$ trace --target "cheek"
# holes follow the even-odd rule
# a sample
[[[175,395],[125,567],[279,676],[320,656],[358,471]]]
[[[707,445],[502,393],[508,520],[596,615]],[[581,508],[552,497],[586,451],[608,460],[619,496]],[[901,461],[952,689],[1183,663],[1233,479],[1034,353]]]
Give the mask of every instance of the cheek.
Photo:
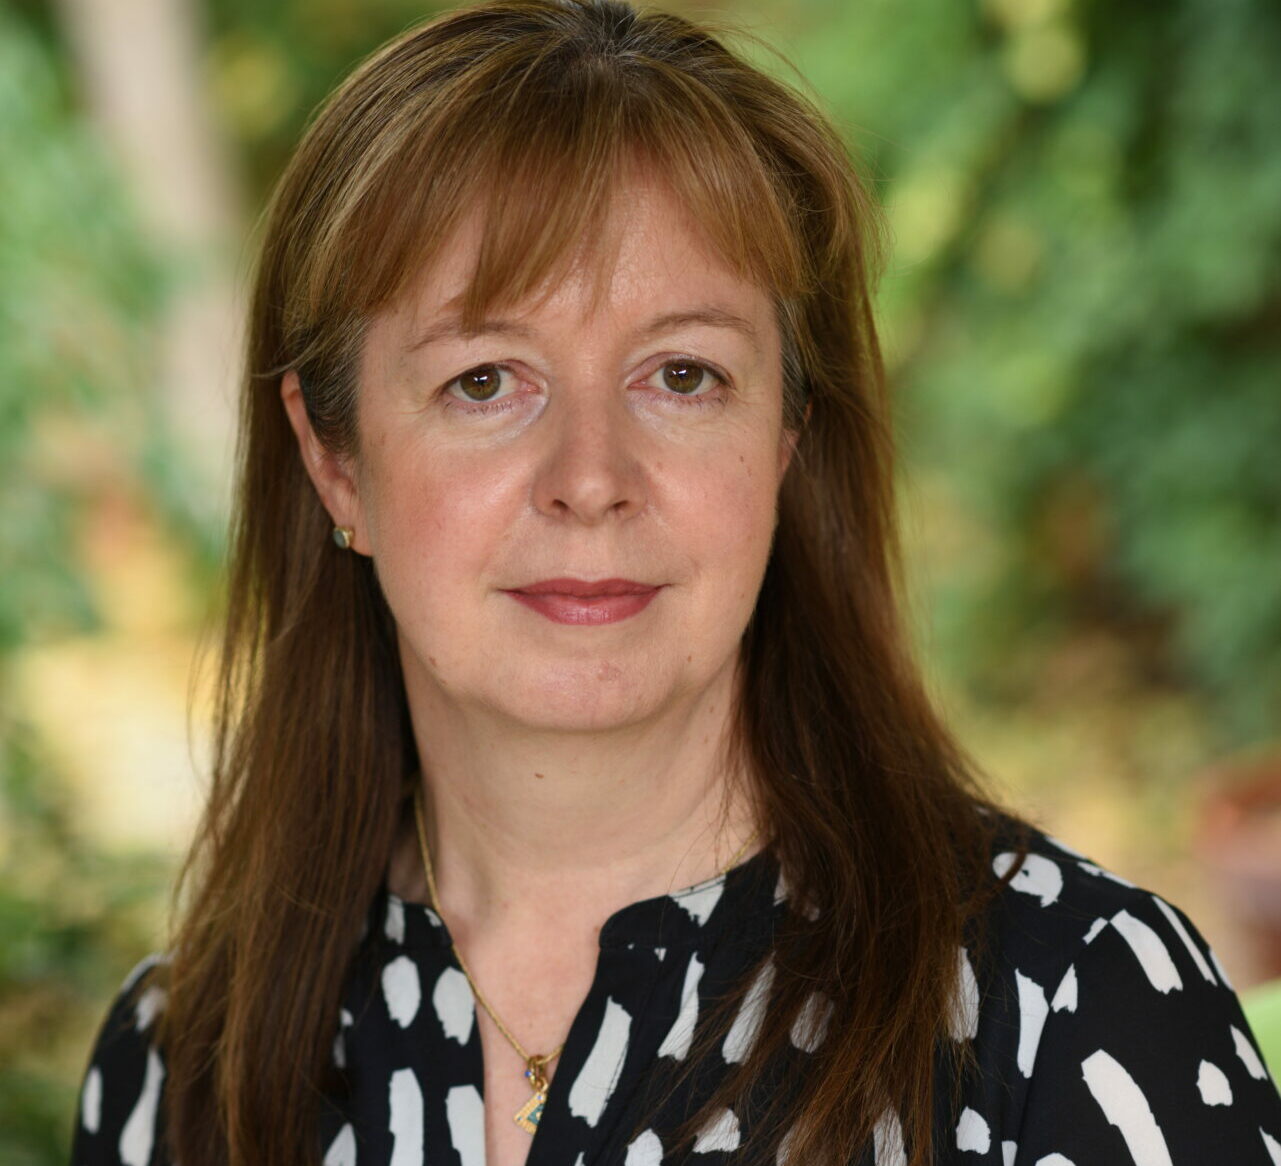
[[[776,489],[772,457],[756,450],[732,453],[690,469],[689,486],[682,508],[694,547],[707,566],[741,580],[741,586],[753,590],[745,599],[754,598],[754,590],[767,558],[774,527]]]
[[[372,493],[371,535],[382,575],[394,572],[403,577],[396,581],[412,591],[427,591],[421,584],[431,580],[434,592],[456,581],[479,576],[505,526],[511,521],[511,506],[517,487],[512,473],[489,459],[424,455],[422,451],[404,451],[380,460]]]

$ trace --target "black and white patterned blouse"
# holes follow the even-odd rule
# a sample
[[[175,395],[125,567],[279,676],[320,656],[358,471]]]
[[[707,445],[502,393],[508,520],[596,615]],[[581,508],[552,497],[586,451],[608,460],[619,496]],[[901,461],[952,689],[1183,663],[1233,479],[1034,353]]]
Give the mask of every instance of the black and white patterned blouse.
[[[974,1042],[980,1072],[965,1082],[962,1108],[940,1131],[936,1162],[967,1166],[1281,1166],[1281,1100],[1232,987],[1208,944],[1185,914],[1164,899],[1120,878],[1038,831],[1028,860],[994,907],[997,955],[991,979],[980,984],[964,947],[956,955],[967,1003],[951,1021],[951,1038]],[[639,1135],[634,1128],[657,1064],[686,1057],[700,1016],[717,993],[768,947],[776,913],[789,909],[775,860],[764,850],[723,875],[679,892],[624,906],[604,924],[595,980],[569,1032],[529,1154],[528,1166],[657,1166],[677,1160],[663,1141],[694,1097],[675,1095]],[[447,928],[427,906],[398,899],[383,886],[371,905],[362,953],[348,978],[332,1051],[351,1092],[323,1112],[318,1144],[326,1166],[484,1166],[483,1062],[473,994],[452,955]],[[158,1121],[166,1067],[147,1037],[164,997],[154,986],[128,1006],[124,994],[155,956],[131,972],[100,1030],[80,1092],[72,1166],[170,1166]],[[748,1050],[769,997],[769,963],[718,1049],[720,1060],[690,1087],[700,1091]],[[685,1162],[692,1166],[732,1161],[752,1129],[726,1109],[708,1123]],[[898,1117],[887,1111],[858,1166],[900,1166],[904,1156]],[[793,1033],[794,1055],[803,1060],[823,1038],[824,1001],[816,997]],[[1012,855],[998,848],[992,869],[1004,874]]]

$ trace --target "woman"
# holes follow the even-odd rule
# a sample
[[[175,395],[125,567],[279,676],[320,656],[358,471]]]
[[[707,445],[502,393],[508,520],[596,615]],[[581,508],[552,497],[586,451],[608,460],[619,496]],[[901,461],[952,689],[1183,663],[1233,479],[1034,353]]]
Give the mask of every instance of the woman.
[[[992,801],[925,698],[896,606],[890,418],[869,301],[883,252],[881,220],[829,123],[802,98],[730,54],[705,28],[609,0],[501,0],[449,14],[402,35],[359,68],[316,117],[274,195],[251,316],[236,528],[211,802],[180,882],[192,887],[171,946],[130,975],[103,1026],[84,1081],[74,1149],[76,1163],[646,1165],[675,1162],[1148,1164],[1281,1161],[1281,1104],[1232,990],[1200,933],[1179,909],[1099,868]]]

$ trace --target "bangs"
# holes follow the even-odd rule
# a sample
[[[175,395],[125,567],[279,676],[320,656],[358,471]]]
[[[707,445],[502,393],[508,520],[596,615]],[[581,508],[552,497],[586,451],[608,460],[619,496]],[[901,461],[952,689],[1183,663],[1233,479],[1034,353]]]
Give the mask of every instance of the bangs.
[[[788,189],[732,107],[690,73],[660,61],[586,50],[579,44],[551,43],[537,55],[515,41],[458,70],[459,44],[451,47],[453,77],[426,86],[431,99],[368,102],[361,128],[373,134],[347,148],[360,151],[326,240],[310,254],[303,291],[310,333],[321,320],[366,320],[392,301],[427,267],[469,215],[480,215],[481,243],[472,276],[458,304],[463,328],[474,328],[489,314],[517,304],[579,263],[590,268],[598,294],[617,254],[608,223],[617,198],[625,197],[625,180],[633,174],[670,189],[714,254],[740,279],[763,288],[781,302],[803,293],[812,280]],[[358,72],[348,99],[360,100]]]

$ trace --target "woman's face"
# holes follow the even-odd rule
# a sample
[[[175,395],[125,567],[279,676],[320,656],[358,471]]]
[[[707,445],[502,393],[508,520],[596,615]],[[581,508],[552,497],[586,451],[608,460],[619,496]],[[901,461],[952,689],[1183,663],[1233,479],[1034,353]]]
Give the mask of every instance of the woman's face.
[[[780,334],[768,294],[739,281],[705,249],[675,202],[658,187],[628,187],[618,201],[619,250],[607,287],[594,305],[589,278],[579,266],[543,298],[492,320],[479,335],[463,336],[454,328],[450,301],[465,287],[479,236],[468,226],[398,307],[374,320],[367,335],[359,384],[360,452],[347,490],[326,499],[339,522],[355,528],[355,550],[370,554],[397,625],[408,690],[465,716],[480,713],[547,729],[604,729],[642,722],[688,702],[732,674],[740,639],[754,606],[770,550],[778,490],[793,445],[783,430]],[[588,581],[622,579],[657,589],[648,597],[585,601],[553,595],[536,602],[521,593],[539,582],[567,578]]]

